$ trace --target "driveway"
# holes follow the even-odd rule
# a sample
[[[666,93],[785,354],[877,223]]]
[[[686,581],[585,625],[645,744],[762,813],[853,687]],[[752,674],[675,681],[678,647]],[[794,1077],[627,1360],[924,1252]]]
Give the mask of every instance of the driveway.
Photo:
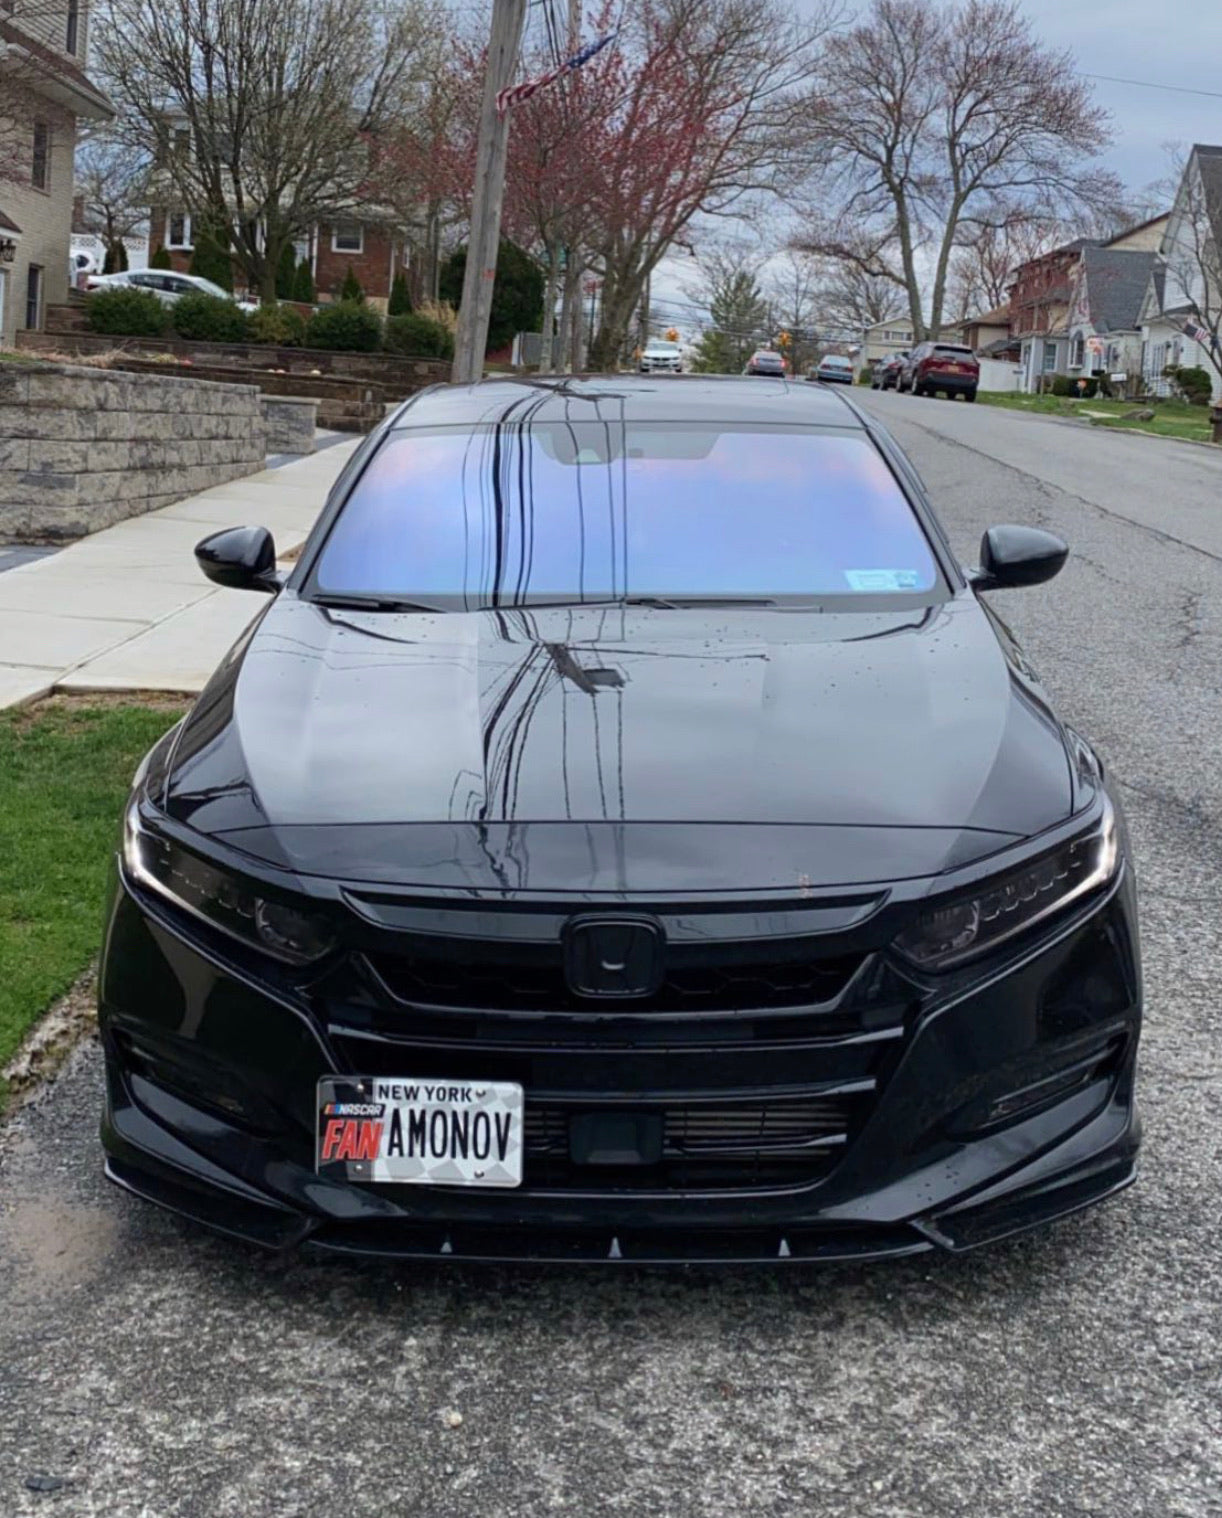
[[[983,408],[886,396],[867,398],[911,451],[964,558],[973,558],[982,528],[1001,520],[1046,525],[1070,539],[1075,555],[1052,585],[995,597],[1068,717],[1099,743],[1125,798],[1140,869],[1149,1015],[1141,1070],[1147,1145],[1139,1185],[1106,1205],[1039,1235],[968,1258],[928,1257],[880,1266],[722,1275],[443,1269],[271,1259],[227,1245],[105,1187],[95,1137],[100,1075],[89,1046],[11,1127],[0,1160],[0,1501],[5,1513],[243,1515],[535,1515],[546,1512],[709,1518],[745,1514],[918,1518],[1205,1518],[1222,1514],[1222,1036],[1218,988],[1222,943],[1222,460],[1205,450],[1080,430]]]

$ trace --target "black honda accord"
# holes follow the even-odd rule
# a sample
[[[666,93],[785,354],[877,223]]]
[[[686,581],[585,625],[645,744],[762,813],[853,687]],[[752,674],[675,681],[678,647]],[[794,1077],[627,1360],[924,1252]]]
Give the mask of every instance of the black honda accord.
[[[613,377],[434,388],[402,406],[353,453],[287,579],[263,528],[231,529],[198,546],[205,575],[270,597],[188,714],[141,764],[123,822],[99,981],[107,1086],[103,1131],[109,1176],[135,1193],[229,1233],[270,1246],[424,1257],[665,1262],[809,1260],[963,1250],[1082,1208],[1131,1182],[1140,1135],[1133,1086],[1142,999],[1133,874],[1121,812],[1093,748],[1059,719],[987,592],[1050,579],[1067,546],[1028,527],[995,527],[984,535],[979,568],[961,569],[911,467],[888,436],[844,396],[783,380]]]

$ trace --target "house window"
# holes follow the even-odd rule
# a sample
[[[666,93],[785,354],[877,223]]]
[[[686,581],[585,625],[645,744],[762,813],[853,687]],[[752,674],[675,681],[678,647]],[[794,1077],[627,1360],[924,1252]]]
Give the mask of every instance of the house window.
[[[32,264],[28,268],[27,277],[25,326],[30,329],[37,329],[40,324],[43,283],[43,268],[38,265]]]
[[[333,227],[332,240],[332,252],[358,254],[363,253],[363,226],[358,223],[338,223]]]
[[[184,250],[192,248],[191,234],[192,236],[191,217],[184,213],[171,213],[167,216],[166,231],[166,248]]]
[[[1081,368],[1084,362],[1085,352],[1084,338],[1080,335],[1073,337],[1072,343],[1069,367],[1074,368]]]
[[[1055,373],[1057,357],[1057,344],[1053,341],[1046,341],[1043,346],[1043,371],[1047,373]]]
[[[78,48],[79,18],[79,0],[68,0],[66,24],[65,48],[68,53],[75,56]]]
[[[50,183],[50,145],[51,137],[49,123],[36,121],[33,128],[33,138],[31,168],[31,182],[34,187],[43,190],[48,190]]]

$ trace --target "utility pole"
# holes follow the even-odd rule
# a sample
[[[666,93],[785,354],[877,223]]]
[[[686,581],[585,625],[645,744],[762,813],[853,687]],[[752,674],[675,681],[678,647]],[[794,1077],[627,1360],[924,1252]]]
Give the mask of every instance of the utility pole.
[[[561,313],[559,327],[559,361],[554,367],[561,372],[577,372],[581,366],[581,283],[583,271],[577,252],[576,239],[566,238],[568,242],[566,271],[562,289]],[[568,19],[567,56],[571,56],[578,50],[582,16],[582,0],[568,0]]]
[[[528,0],[494,0],[478,138],[472,214],[464,281],[451,378],[454,383],[472,383],[482,378],[500,234],[507,149],[508,121],[497,112],[497,94],[511,83],[517,63]]]

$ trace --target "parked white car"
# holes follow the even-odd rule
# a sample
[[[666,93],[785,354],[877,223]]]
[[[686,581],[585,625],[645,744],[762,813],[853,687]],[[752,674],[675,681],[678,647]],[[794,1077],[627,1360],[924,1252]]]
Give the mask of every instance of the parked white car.
[[[150,291],[166,304],[172,304],[184,295],[192,293],[202,293],[234,302],[243,310],[249,312],[258,309],[258,302],[237,298],[218,285],[202,277],[165,270],[152,268],[89,276],[84,287],[90,291],[121,287],[135,288]]]

